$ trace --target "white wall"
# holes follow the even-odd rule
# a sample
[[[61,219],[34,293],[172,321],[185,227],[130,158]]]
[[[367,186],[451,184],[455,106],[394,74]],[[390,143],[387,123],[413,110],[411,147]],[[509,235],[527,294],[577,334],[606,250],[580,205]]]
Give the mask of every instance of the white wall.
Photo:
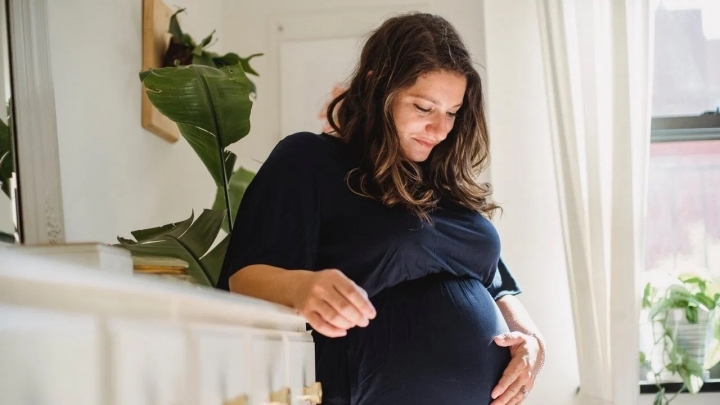
[[[141,86],[138,76],[141,67],[142,0],[66,0],[48,2],[52,72],[55,89],[62,186],[67,242],[92,241],[114,242],[116,235],[129,236],[130,231],[164,224],[189,217],[191,209],[209,208],[214,197],[214,183],[199,159],[183,139],[171,144],[142,129],[140,116]],[[189,7],[183,18],[183,28],[199,40],[216,28],[220,31],[223,22],[221,0],[172,0],[166,4]],[[213,48],[221,49],[222,40]]]
[[[496,221],[503,243],[504,257],[525,287],[521,298],[546,338],[548,354],[545,368],[538,378],[534,392],[528,399],[527,404],[572,404],[579,379],[575,342],[555,180],[553,166],[537,18],[534,0],[503,1],[485,0],[485,16],[486,55],[488,75],[488,117],[491,141],[492,183],[495,189],[495,199],[504,209],[503,215]]]

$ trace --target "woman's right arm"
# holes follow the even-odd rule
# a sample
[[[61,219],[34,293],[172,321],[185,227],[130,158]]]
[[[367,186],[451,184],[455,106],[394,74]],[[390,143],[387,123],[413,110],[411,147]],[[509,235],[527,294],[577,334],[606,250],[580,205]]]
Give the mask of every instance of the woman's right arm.
[[[243,268],[231,276],[229,280],[230,291],[292,307],[305,318],[314,330],[329,337],[338,337],[346,335],[348,329],[357,326],[364,327],[377,315],[368,298],[367,293],[339,270],[333,269],[319,271],[289,270],[267,265],[251,265]]]

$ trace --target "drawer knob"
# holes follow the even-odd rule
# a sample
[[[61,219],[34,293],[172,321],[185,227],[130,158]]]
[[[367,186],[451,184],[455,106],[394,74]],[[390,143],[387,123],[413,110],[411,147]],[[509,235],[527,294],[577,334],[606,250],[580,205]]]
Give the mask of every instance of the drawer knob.
[[[246,395],[240,395],[232,399],[224,401],[222,405],[249,405],[248,396]]]
[[[304,400],[309,402],[312,404],[320,404],[322,401],[322,387],[320,382],[316,382],[311,385],[304,387]]]
[[[291,400],[291,394],[290,389],[286,387],[281,389],[270,396],[270,400],[273,405],[291,405],[292,401]]]

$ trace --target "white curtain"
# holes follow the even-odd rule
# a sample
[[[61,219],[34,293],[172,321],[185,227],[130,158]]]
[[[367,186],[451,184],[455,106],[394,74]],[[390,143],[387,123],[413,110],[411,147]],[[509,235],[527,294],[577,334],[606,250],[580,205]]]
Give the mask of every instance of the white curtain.
[[[538,0],[541,38],[553,140],[553,148],[579,362],[581,404],[607,404],[626,405],[636,403],[638,388],[638,321],[639,301],[636,288],[636,275],[643,267],[643,245],[646,178],[650,136],[653,32],[655,4],[653,0]]]

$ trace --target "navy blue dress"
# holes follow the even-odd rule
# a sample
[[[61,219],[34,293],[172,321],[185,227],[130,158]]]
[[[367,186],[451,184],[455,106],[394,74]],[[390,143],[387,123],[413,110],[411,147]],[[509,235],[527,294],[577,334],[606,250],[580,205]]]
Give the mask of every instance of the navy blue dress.
[[[316,374],[323,387],[323,405],[487,405],[492,401],[490,394],[510,360],[509,349],[497,346],[492,338],[509,330],[495,302],[502,295],[520,293],[518,285],[500,258],[500,240],[491,222],[477,213],[447,201],[431,214],[433,225],[427,225],[418,217],[401,208],[389,208],[376,201],[356,195],[348,188],[345,177],[356,163],[343,141],[326,134],[298,133],[285,138],[277,145],[248,188],[240,206],[217,288],[228,290],[228,278],[241,268],[253,264],[264,264],[289,269],[321,270],[336,267],[366,290],[377,311],[377,317],[365,328],[353,328],[343,338],[328,338],[313,331],[316,348]]]

